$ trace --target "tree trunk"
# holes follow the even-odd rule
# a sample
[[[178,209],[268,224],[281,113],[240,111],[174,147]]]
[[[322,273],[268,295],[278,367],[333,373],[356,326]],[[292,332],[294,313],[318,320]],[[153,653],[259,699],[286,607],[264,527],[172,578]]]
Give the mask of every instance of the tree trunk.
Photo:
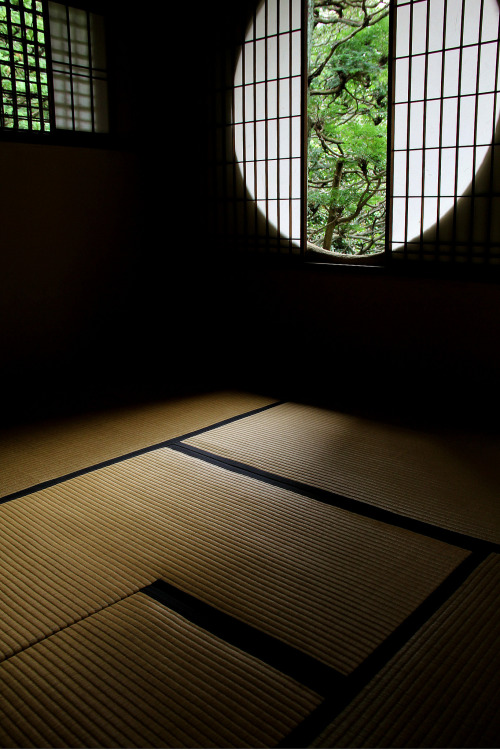
[[[337,224],[342,212],[342,208],[337,205],[335,201],[336,194],[341,182],[344,163],[340,158],[337,162],[332,187],[332,200],[329,207],[328,219],[323,240],[323,249],[330,251],[334,232]]]

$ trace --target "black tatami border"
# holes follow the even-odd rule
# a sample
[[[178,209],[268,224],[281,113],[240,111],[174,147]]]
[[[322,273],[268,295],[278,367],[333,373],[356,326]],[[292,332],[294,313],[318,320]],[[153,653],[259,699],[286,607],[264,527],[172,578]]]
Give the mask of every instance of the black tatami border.
[[[37,483],[21,490],[0,497],[0,505],[8,502],[56,485],[72,479],[114,464],[122,462],[134,457],[163,448],[172,446],[171,444],[191,438],[203,433],[207,432],[278,406],[286,402],[283,401],[277,401],[270,404],[237,415],[217,422],[205,427],[192,431],[181,436],[177,436],[121,455],[68,473],[52,479]]]
[[[159,579],[137,592],[146,594],[219,638],[284,673],[322,696],[328,694],[334,685],[342,685],[346,677],[341,673],[300,650],[271,635],[228,614],[167,582],[163,579]]]
[[[0,498],[0,505],[111,465],[166,447],[191,456],[233,472],[238,473],[348,511],[364,517],[370,518],[432,538],[467,550],[500,553],[500,544],[448,529],[372,505],[368,502],[363,501],[306,484],[199,448],[188,445],[183,441],[284,404],[287,401],[276,401],[262,407],[242,413],[199,429],[121,455],[11,493]]]
[[[316,737],[351,703],[362,690],[452,596],[484,561],[488,554],[475,552],[467,556],[405,619],[363,661],[354,671],[346,675],[276,638],[218,609],[174,586],[163,579],[159,579],[135,593],[144,593],[207,631],[273,667],[319,694],[324,700],[293,729],[277,746],[285,748],[304,748]]]
[[[134,593],[144,593],[215,635],[283,672],[323,697],[323,701],[276,746],[284,748],[304,748],[339,715],[374,677],[446,602],[477,568],[490,553],[500,553],[500,544],[491,542],[379,508],[362,501],[285,478],[243,463],[185,444],[184,440],[286,403],[277,401],[262,407],[246,412],[199,429],[128,453],[35,485],[0,498],[0,504],[13,500],[108,466],[166,447],[222,468],[351,512],[359,516],[370,518],[470,551],[470,553],[424,601],[349,675],[344,675],[301,651],[227,614],[160,579]]]
[[[359,500],[293,480],[211,452],[179,442],[173,442],[169,447],[174,450],[241,475],[250,477],[266,483],[348,511],[360,516],[372,519],[434,539],[464,549],[476,552],[500,553],[500,544],[448,529],[372,505],[368,502]]]
[[[473,552],[454,569],[430,595],[350,674],[346,675],[339,690],[335,684],[320,705],[301,721],[282,741],[277,744],[277,748],[306,748],[330,724],[336,719],[388,663],[452,596],[484,561],[488,557],[486,553]]]

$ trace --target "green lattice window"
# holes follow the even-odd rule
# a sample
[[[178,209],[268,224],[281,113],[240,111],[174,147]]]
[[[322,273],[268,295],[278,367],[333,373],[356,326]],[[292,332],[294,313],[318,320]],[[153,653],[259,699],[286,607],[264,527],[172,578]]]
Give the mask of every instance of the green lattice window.
[[[35,0],[0,0],[0,81],[1,93],[0,124],[2,128],[17,130],[47,131],[51,130],[47,65],[46,31],[42,3]]]
[[[38,131],[44,133],[61,131],[108,133],[108,90],[104,16],[86,8],[84,2],[77,6],[42,0],[0,0],[0,130],[15,132]]]

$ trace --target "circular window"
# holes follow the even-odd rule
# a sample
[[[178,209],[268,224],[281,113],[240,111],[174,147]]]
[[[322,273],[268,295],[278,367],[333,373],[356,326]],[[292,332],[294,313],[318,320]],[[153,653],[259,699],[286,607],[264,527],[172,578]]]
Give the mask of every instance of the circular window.
[[[393,106],[392,113],[391,248],[396,251],[431,244],[452,242],[458,233],[470,243],[477,236],[476,222],[491,212],[491,179],[496,125],[499,119],[499,8],[497,0],[398,0],[394,9],[394,42],[392,76]],[[307,70],[301,43],[304,14],[300,0],[261,0],[249,25],[237,59],[234,76],[232,111],[235,159],[248,197],[275,235],[289,239],[297,250],[301,244],[301,199],[303,179],[303,139],[301,125],[304,99],[301,79]]]

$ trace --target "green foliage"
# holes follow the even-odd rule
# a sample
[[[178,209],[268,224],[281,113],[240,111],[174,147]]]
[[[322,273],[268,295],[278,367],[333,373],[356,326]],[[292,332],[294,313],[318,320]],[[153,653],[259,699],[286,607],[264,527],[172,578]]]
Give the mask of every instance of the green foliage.
[[[309,179],[308,204],[308,240],[327,249],[346,254],[367,254],[382,250],[384,245],[385,209],[385,182],[387,143],[388,39],[388,0],[337,0],[330,2],[315,0],[312,9],[313,22],[310,34],[308,175]]]
[[[0,125],[5,128],[28,130],[49,130],[49,117],[48,88],[43,9],[42,3],[34,0],[10,0],[10,3],[0,5]]]

